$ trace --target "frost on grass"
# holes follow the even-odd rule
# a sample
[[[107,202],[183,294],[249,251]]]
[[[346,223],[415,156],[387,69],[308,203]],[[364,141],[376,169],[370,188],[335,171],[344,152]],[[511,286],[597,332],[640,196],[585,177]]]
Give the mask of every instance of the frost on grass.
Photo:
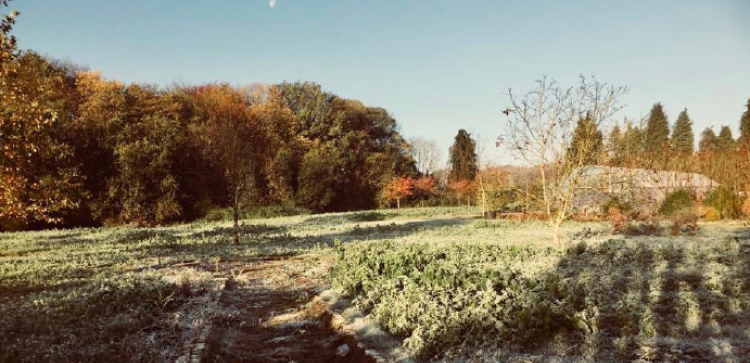
[[[334,284],[348,295],[368,316],[394,335],[402,338],[406,349],[425,360],[440,358],[515,359],[530,355],[544,361],[548,359],[610,361],[642,359],[688,359],[731,360],[728,351],[738,357],[750,354],[750,345],[746,338],[750,316],[750,244],[740,230],[712,224],[696,237],[642,237],[622,239],[595,233],[563,252],[548,248],[542,243],[528,243],[522,240],[535,231],[511,231],[526,228],[522,224],[511,228],[507,222],[479,221],[473,226],[486,236],[492,231],[506,231],[504,241],[457,238],[452,241],[420,239],[408,244],[400,240],[341,246],[333,275]],[[721,349],[700,343],[713,340],[722,342]],[[439,236],[439,230],[432,230],[432,238]],[[453,229],[471,231],[465,225]],[[522,242],[507,241],[514,237]],[[481,358],[474,355],[482,350]]]
[[[704,223],[696,236],[625,237],[609,235],[607,226],[595,223],[569,223],[563,229],[571,246],[564,254],[553,248],[546,225],[535,221],[477,220],[478,210],[463,208],[428,208],[358,213],[341,213],[243,221],[242,246],[233,246],[229,222],[205,222],[153,229],[97,228],[0,234],[0,361],[173,361],[206,323],[216,319],[233,321],[241,312],[210,303],[217,288],[216,277],[231,277],[240,286],[255,284],[262,287],[307,288],[309,280],[329,280],[329,267],[335,264],[331,281],[355,301],[356,319],[391,333],[403,343],[402,347],[426,360],[467,361],[677,361],[681,360],[736,361],[750,355],[750,231],[743,223]]]

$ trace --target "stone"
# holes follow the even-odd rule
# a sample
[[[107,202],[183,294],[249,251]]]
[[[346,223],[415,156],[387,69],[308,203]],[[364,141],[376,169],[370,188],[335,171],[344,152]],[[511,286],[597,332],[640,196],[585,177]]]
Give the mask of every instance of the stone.
[[[346,344],[341,344],[337,349],[337,354],[340,356],[344,357],[348,355],[350,351],[350,349],[348,345]]]

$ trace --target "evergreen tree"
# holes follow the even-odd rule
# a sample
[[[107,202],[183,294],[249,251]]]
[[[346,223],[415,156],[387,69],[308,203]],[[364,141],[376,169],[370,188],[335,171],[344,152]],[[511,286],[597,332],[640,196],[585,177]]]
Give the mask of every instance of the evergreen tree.
[[[646,128],[645,143],[646,151],[651,155],[662,152],[669,146],[669,123],[661,103],[657,103],[652,108],[648,120]]]
[[[452,181],[467,180],[474,180],[478,170],[476,148],[476,142],[472,139],[470,134],[465,129],[460,129],[456,137],[453,145],[450,149],[450,159],[451,171],[448,179]]]
[[[732,134],[730,127],[725,125],[722,128],[717,138],[716,145],[719,150],[724,152],[732,150],[735,146],[735,141]]]
[[[624,155],[624,136],[621,131],[619,125],[615,125],[611,132],[609,136],[608,149],[609,157],[611,165],[618,166],[622,164]]]
[[[634,126],[629,122],[623,135],[622,152],[621,156],[622,158],[622,162],[628,166],[633,167],[641,166],[640,159],[645,150],[645,131],[638,126]]]
[[[598,163],[599,155],[603,147],[603,135],[598,129],[596,124],[589,118],[582,117],[578,121],[576,128],[574,131],[571,143],[566,153],[566,160],[571,167],[583,165],[593,165]]]
[[[717,138],[715,132],[710,128],[706,128],[701,134],[701,138],[699,142],[699,152],[704,153],[715,151],[717,147]]]
[[[671,139],[672,144],[676,152],[685,155],[691,155],[694,150],[694,136],[692,128],[692,122],[689,117],[686,108],[679,115],[675,124]]]
[[[745,144],[750,143],[750,99],[748,99],[746,112],[745,110],[740,120],[740,128],[739,126],[740,132],[739,141]]]

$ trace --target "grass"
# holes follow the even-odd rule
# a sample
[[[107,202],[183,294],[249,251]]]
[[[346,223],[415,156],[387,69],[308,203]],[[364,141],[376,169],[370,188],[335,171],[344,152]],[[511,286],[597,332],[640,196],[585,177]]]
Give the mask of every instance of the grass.
[[[0,234],[0,361],[104,361],[151,362],[175,361],[185,343],[194,338],[201,326],[223,312],[206,310],[206,304],[232,266],[261,258],[313,255],[339,258],[329,278],[384,328],[405,341],[406,348],[423,359],[493,361],[529,355],[587,361],[669,360],[693,357],[732,362],[750,354],[750,232],[743,223],[706,223],[696,236],[634,237],[611,236],[606,225],[594,223],[568,223],[563,230],[573,247],[563,253],[554,248],[544,223],[476,219],[477,210],[464,208],[425,208],[298,216],[245,220],[241,246],[233,246],[230,222],[204,222],[152,229],[98,228]]]

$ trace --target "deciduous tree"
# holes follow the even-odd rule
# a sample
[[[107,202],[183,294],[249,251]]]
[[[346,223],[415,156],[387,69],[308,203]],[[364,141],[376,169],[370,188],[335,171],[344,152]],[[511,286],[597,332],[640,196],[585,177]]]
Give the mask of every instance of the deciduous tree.
[[[431,175],[437,168],[441,158],[439,145],[434,141],[425,139],[421,137],[414,137],[409,139],[410,150],[412,158],[415,160],[417,169],[422,175]]]
[[[414,191],[414,180],[409,177],[395,177],[389,183],[385,185],[382,191],[383,198],[389,201],[396,201],[397,209],[400,209],[401,199],[408,197],[412,195]]]
[[[214,84],[195,88],[194,93],[203,121],[194,134],[203,141],[204,151],[223,173],[226,180],[233,217],[234,241],[239,245],[239,214],[242,207],[252,196],[256,185],[257,174],[263,167],[272,148],[268,125],[264,124],[263,118],[254,112],[251,106],[252,96],[243,91],[224,84]]]
[[[538,170],[541,181],[542,199],[549,226],[553,229],[553,242],[562,247],[560,239],[562,222],[571,214],[576,190],[584,181],[585,171],[583,167],[585,159],[580,157],[574,162],[566,162],[566,153],[571,146],[575,127],[579,118],[586,117],[598,128],[611,121],[613,115],[621,109],[620,99],[628,88],[615,86],[600,82],[593,77],[589,78],[581,76],[579,85],[571,87],[562,87],[556,82],[545,77],[538,80],[535,89],[519,96],[509,88],[510,105],[506,125],[505,133],[499,137],[498,143],[505,144],[513,155],[533,166]]]
[[[24,59],[19,57],[15,38],[11,33],[17,11],[3,18],[0,24],[0,224],[13,224],[22,226],[27,223],[36,221],[59,224],[63,213],[76,207],[78,202],[80,178],[73,156],[72,149],[63,139],[62,129],[58,127],[58,113],[53,104],[53,92],[62,79],[52,74],[40,74],[35,71],[39,68],[24,68]],[[7,6],[7,1],[1,1],[0,5]]]

